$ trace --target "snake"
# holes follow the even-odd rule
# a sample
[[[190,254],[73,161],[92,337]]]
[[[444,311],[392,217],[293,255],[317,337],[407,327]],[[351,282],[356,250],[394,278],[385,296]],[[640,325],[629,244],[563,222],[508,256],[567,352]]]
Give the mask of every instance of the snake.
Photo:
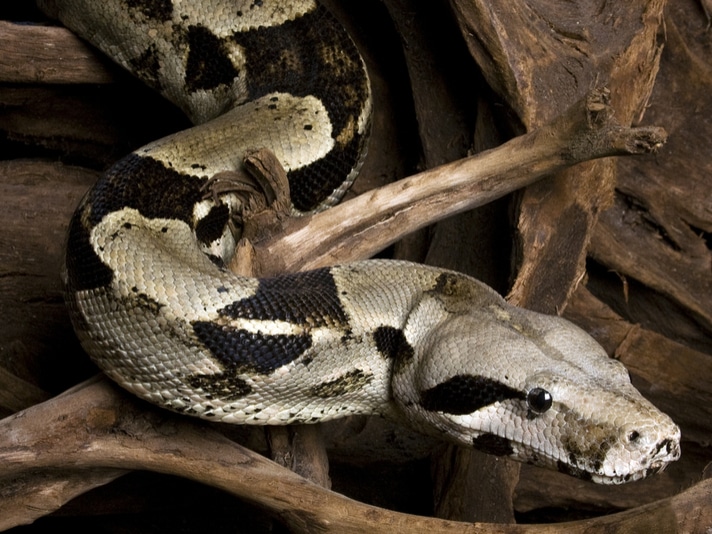
[[[62,278],[72,324],[83,347],[102,371],[126,390],[163,408],[208,420],[247,425],[280,425],[316,423],[357,414],[382,416],[421,433],[465,447],[543,467],[606,485],[644,479],[680,457],[680,428],[636,390],[625,367],[583,330],[563,319],[513,306],[488,286],[464,274],[411,262],[373,259],[263,278],[236,275],[227,267],[240,236],[236,224],[247,201],[239,187],[213,188],[215,177],[244,172],[244,155],[253,147],[270,149],[287,173],[293,214],[317,212],[338,202],[358,174],[367,150],[373,104],[367,68],[352,38],[327,8],[312,0],[39,0],[40,8],[176,104],[195,125],[143,146],[113,164],[84,197],[70,220]]]

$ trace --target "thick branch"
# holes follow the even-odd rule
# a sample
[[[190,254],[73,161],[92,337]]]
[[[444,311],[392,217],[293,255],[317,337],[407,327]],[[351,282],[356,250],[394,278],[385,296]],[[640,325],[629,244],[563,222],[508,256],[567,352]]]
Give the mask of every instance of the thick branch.
[[[262,275],[298,269],[305,269],[369,257],[411,232],[443,218],[487,203],[534,182],[544,176],[584,161],[610,156],[649,153],[659,149],[667,137],[662,128],[623,128],[615,122],[607,102],[608,95],[606,89],[594,91],[550,124],[533,132],[516,138],[494,149],[438,167],[371,191],[322,213],[296,220],[277,235],[255,246]]]
[[[0,464],[4,466],[1,475],[5,482],[41,472],[74,471],[105,469],[143,469],[180,476],[222,489],[240,498],[266,508],[282,519],[293,532],[385,533],[404,531],[419,533],[582,533],[609,532],[614,525],[621,531],[635,531],[665,524],[664,531],[693,531],[712,522],[712,508],[705,506],[712,491],[712,480],[707,480],[672,498],[624,512],[591,520],[555,525],[496,525],[460,523],[397,513],[360,503],[320,487],[229,440],[211,428],[159,410],[120,392],[104,378],[89,381],[50,401],[40,404],[0,421]],[[32,513],[0,501],[0,529],[27,522]],[[35,506],[42,505],[35,496]]]
[[[101,61],[95,51],[88,46],[66,28],[41,26],[20,25],[0,20],[0,81],[16,83],[107,83],[113,81],[114,77],[106,63]]]

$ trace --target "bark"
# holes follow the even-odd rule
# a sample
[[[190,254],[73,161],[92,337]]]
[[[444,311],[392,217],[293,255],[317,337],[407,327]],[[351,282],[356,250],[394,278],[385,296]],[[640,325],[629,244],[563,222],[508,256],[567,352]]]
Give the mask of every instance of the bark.
[[[100,59],[93,49],[79,40],[70,32],[64,28],[39,26],[24,26],[0,20],[0,34],[4,35],[0,42],[0,80],[15,83],[75,84],[80,83],[108,83],[114,80],[116,68],[110,67],[108,61]]]
[[[557,525],[508,525],[469,524],[397,513],[362,504],[327,490],[229,440],[205,424],[198,424],[160,410],[121,393],[103,377],[86,382],[47,403],[37,405],[0,422],[0,454],[4,480],[18,480],[29,474],[61,468],[65,471],[89,470],[93,478],[105,478],[116,474],[120,469],[142,469],[173,474],[214,486],[267,509],[293,532],[384,533],[405,530],[415,533],[489,533],[581,533],[610,532],[612,527],[624,531],[658,529],[668,532],[697,531],[712,522],[712,510],[706,505],[712,493],[712,481],[706,480],[677,496],[629,511],[596,519]],[[26,510],[13,505],[18,496],[32,497],[36,505],[50,510],[58,497],[55,493],[32,494],[33,487],[14,486],[11,500],[1,500],[0,529],[24,523],[36,516],[36,510]],[[22,428],[18,431],[16,422],[23,419]]]
[[[661,64],[660,79],[650,99],[646,120],[667,125],[673,133],[672,145],[663,150],[655,160],[646,163],[625,161],[619,163],[621,172],[613,206],[603,214],[592,239],[590,256],[630,282],[628,300],[610,295],[615,292],[621,295],[620,282],[610,284],[608,290],[600,282],[592,290],[598,294],[607,293],[606,299],[620,312],[649,328],[708,352],[712,349],[710,338],[712,330],[712,198],[709,188],[709,177],[712,172],[709,141],[712,131],[709,119],[712,109],[712,68],[708,60],[710,42],[706,19],[690,17],[695,5],[682,2],[671,5],[666,20],[666,53]],[[642,289],[640,283],[657,293]]]
[[[523,0],[499,6],[482,1],[464,2],[452,0],[466,42],[490,85],[510,106],[525,129],[529,130],[550,121],[560,110],[580,98],[593,84],[606,83],[614,96],[616,116],[625,126],[640,116],[653,86],[661,48],[656,42],[664,2],[639,1],[621,6],[609,5],[600,10],[588,3],[558,4]],[[582,275],[587,248],[598,214],[611,201],[615,178],[614,166],[610,160],[588,164],[560,174],[526,189],[521,195],[518,218],[518,275],[508,297],[513,303],[548,313],[560,313]]]
[[[652,127],[632,129],[622,128],[613,120],[611,110],[607,104],[608,92],[604,89],[594,91],[548,125],[481,154],[449,163],[368,192],[323,212],[290,221],[279,234],[255,245],[260,271],[264,274],[279,272],[295,268],[306,269],[369,257],[409,233],[438,220],[484,204],[522,187],[550,173],[590,159],[616,155],[649,153],[657,150],[665,140],[664,130]]]

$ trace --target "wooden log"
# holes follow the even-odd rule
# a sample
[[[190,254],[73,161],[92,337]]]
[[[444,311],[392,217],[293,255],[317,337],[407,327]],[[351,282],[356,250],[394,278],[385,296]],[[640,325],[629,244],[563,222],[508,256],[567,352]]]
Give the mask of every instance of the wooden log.
[[[712,353],[712,203],[709,177],[712,170],[710,162],[712,132],[709,117],[712,112],[712,67],[707,59],[707,46],[694,37],[705,32],[707,21],[690,1],[671,4],[666,20],[666,45],[660,68],[660,81],[651,97],[646,118],[673,130],[672,143],[652,161],[620,161],[621,170],[614,205],[602,215],[591,242],[591,256],[599,263],[615,271],[622,277],[637,281],[655,291],[643,296],[639,285],[629,292],[627,302],[608,291],[607,300],[616,299],[616,309],[649,328]]]
[[[109,83],[115,80],[117,70],[105,59],[101,60],[94,50],[65,28],[49,26],[37,26],[0,21],[0,81],[16,83],[34,83],[57,84]]]
[[[31,402],[46,396],[45,390],[56,392],[66,388],[87,375],[87,362],[79,357],[79,346],[68,319],[62,295],[60,274],[66,230],[70,215],[88,187],[97,177],[96,173],[85,169],[65,167],[57,164],[24,160],[0,161],[0,241],[0,307],[3,311],[3,320],[0,324],[0,364],[6,372],[3,382],[7,385],[14,383],[12,396],[1,399],[0,411],[16,411],[22,402]],[[67,356],[58,359],[57,346],[65,347]],[[30,384],[23,395],[15,387],[22,383]]]

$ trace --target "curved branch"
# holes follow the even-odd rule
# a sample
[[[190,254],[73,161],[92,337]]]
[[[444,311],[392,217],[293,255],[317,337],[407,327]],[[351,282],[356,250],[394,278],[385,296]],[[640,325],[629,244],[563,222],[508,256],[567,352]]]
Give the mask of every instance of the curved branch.
[[[582,533],[609,532],[615,526],[618,531],[656,530],[662,525],[665,531],[698,531],[701,526],[712,524],[712,508],[706,506],[712,494],[712,479],[704,481],[674,497],[621,513],[589,520],[555,525],[515,525],[469,524],[398,513],[363,504],[323,488],[229,440],[210,426],[162,411],[121,392],[105,378],[94,378],[55,398],[0,421],[0,479],[5,483],[44,473],[51,479],[59,473],[88,471],[106,476],[123,469],[143,469],[180,476],[218,488],[265,508],[278,517],[294,532],[384,533],[403,531],[426,534],[441,533]],[[9,503],[0,499],[0,530],[35,519],[26,507],[17,507],[19,497]],[[49,507],[51,503],[41,503],[42,496],[32,495],[33,505]]]

